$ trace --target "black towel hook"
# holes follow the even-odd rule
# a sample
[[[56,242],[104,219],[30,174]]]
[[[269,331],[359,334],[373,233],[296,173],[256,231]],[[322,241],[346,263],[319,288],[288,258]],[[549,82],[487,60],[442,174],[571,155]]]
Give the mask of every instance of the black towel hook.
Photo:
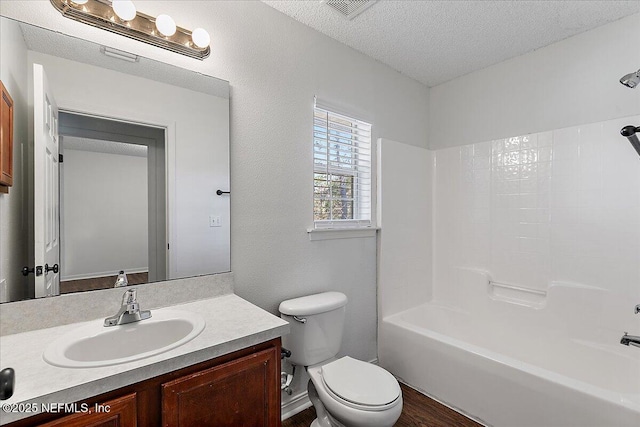
[[[220,196],[220,195],[225,194],[230,194],[230,191],[223,191],[219,189],[216,192],[216,194]]]

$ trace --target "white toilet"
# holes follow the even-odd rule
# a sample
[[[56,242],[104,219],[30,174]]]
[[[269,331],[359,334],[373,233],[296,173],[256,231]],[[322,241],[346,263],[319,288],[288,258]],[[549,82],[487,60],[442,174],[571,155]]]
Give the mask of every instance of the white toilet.
[[[396,379],[386,370],[378,366],[348,357],[336,358],[341,345],[347,299],[344,294],[337,292],[326,292],[284,301],[279,306],[281,317],[290,323],[290,334],[283,337],[283,346],[291,351],[290,362],[294,365],[306,367],[311,379],[308,386],[309,397],[316,410],[317,418],[310,427],[392,427],[401,414],[403,401],[400,387]]]

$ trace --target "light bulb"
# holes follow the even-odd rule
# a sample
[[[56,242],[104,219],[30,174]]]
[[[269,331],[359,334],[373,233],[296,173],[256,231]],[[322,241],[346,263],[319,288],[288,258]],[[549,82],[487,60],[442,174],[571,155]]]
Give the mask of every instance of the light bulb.
[[[71,0],[71,2],[75,4],[80,5],[86,4],[88,0]]]
[[[206,48],[210,43],[210,36],[208,32],[202,28],[195,28],[192,33],[192,40],[195,45],[200,48]]]
[[[131,0],[112,0],[112,7],[116,15],[121,19],[125,21],[133,20],[136,16],[137,11],[135,6]]]
[[[170,16],[165,14],[162,14],[157,17],[155,22],[157,30],[163,35],[167,37],[174,35],[176,31],[176,25],[174,21]]]

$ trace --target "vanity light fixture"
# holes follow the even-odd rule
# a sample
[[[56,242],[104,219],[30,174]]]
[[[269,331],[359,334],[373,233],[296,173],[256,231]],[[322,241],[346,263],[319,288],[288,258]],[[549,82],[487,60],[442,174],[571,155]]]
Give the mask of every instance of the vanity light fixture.
[[[137,11],[135,6],[131,0],[50,0],[54,7],[65,17],[159,47],[194,58],[202,60],[210,55],[210,36],[206,30],[198,28],[192,32],[181,27],[176,26],[175,22],[170,16],[162,14],[155,18]]]
[[[199,47],[202,48],[209,46],[210,42],[210,37],[207,31],[202,28],[195,28],[192,33],[192,39],[194,44]]]
[[[169,37],[173,36],[176,32],[177,28],[174,20],[170,16],[165,14],[162,14],[157,17],[155,22],[157,30],[165,37]]]
[[[130,21],[136,18],[137,11],[135,6],[131,0],[112,0],[112,7],[114,12],[118,17],[124,21]]]

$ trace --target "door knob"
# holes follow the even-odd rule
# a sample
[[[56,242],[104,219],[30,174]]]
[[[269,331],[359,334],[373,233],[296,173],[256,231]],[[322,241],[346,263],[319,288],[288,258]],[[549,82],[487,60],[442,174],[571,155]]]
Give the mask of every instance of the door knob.
[[[59,271],[59,265],[56,263],[51,267],[50,268],[48,264],[45,264],[44,270],[45,268],[45,273],[47,273],[50,271],[52,271],[57,274]]]
[[[13,395],[15,383],[15,373],[14,369],[10,368],[4,368],[0,373],[0,400],[4,400],[8,399]]]
[[[37,266],[34,268],[29,268],[28,266],[24,266],[21,271],[22,275],[26,277],[27,276],[31,273],[35,273],[36,276],[39,276],[43,274],[43,267],[41,266]]]

